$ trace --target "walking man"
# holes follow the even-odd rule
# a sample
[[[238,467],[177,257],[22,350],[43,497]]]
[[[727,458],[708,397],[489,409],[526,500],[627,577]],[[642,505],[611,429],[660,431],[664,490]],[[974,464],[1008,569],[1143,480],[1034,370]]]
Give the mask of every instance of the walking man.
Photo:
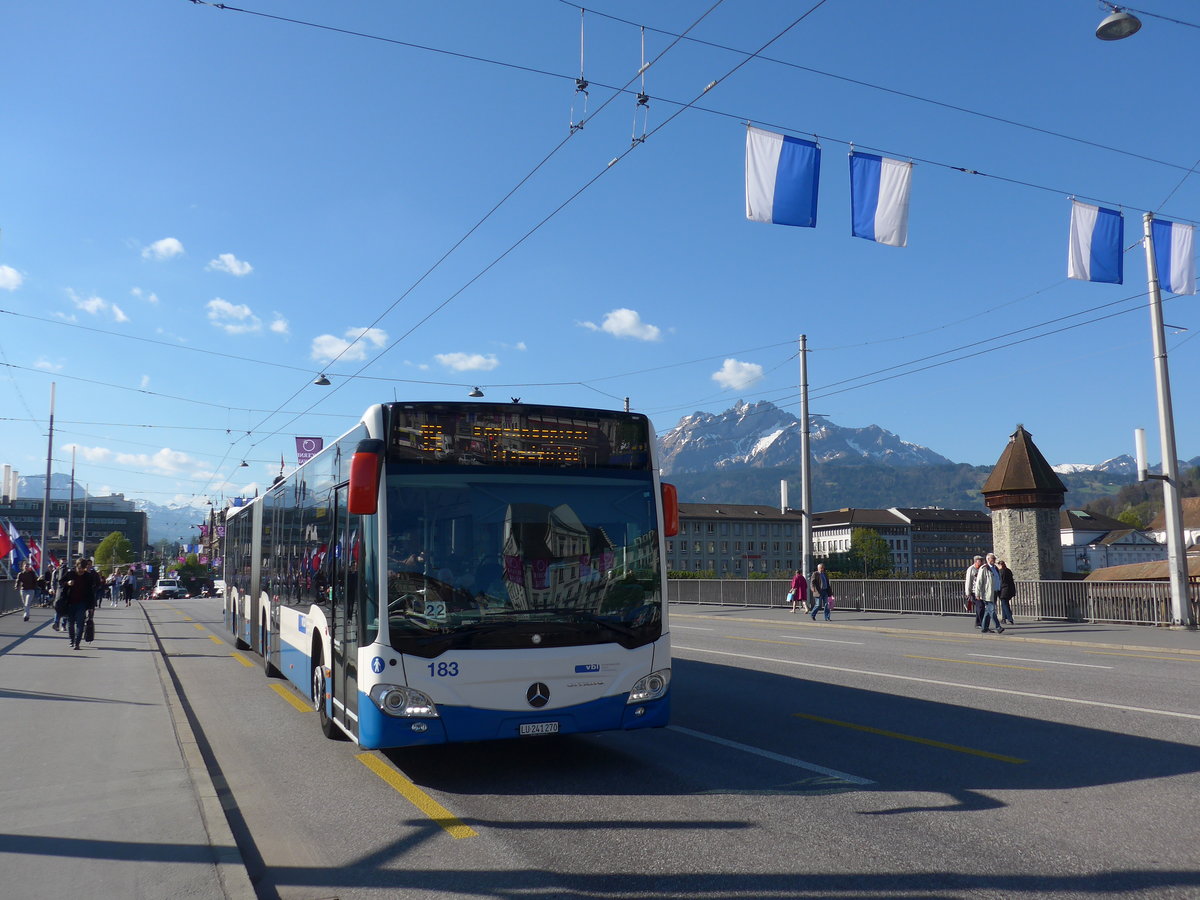
[[[991,633],[989,625],[994,621],[996,633],[1003,633],[1005,629],[1001,625],[997,611],[997,606],[1002,583],[1001,573],[996,564],[996,558],[994,553],[989,553],[986,558],[985,565],[979,568],[975,584],[975,594],[983,600],[984,611],[981,629],[983,633]]]
[[[79,559],[73,572],[64,573],[61,580],[59,603],[55,606],[64,610],[68,626],[69,641],[73,649],[79,650],[82,641],[87,620],[91,617],[104,582],[91,568],[91,560],[85,557]]]
[[[22,569],[17,578],[17,585],[22,601],[24,613],[24,621],[29,621],[30,606],[35,602],[38,590],[38,576],[30,562],[25,562]]]
[[[815,572],[811,575],[810,582],[812,603],[811,616],[812,620],[816,621],[817,612],[823,609],[825,621],[830,621],[829,599],[832,594],[830,583],[823,563],[819,563]]]

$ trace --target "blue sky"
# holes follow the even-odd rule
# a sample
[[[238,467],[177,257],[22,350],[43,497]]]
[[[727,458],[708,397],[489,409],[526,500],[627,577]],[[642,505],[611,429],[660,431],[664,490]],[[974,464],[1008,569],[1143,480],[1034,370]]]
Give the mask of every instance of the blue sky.
[[[74,444],[79,482],[159,502],[243,495],[295,462],[294,435],[339,435],[374,401],[460,398],[478,384],[489,398],[620,408],[626,397],[663,432],[689,413],[767,399],[798,413],[797,335],[808,335],[811,410],[846,426],[876,424],[961,462],[993,464],[1019,422],[1053,463],[1095,462],[1133,450],[1132,429],[1146,427],[1152,462],[1160,458],[1141,221],[1144,210],[1181,221],[1200,221],[1194,58],[1200,42],[1193,2],[1145,0],[1142,32],[1116,44],[1095,39],[1096,0],[1017,0],[1004,4],[870,0],[599,3],[582,17],[587,110],[574,88],[580,61],[580,7],[557,0],[333,3],[249,0],[237,12],[179,0],[95,4],[48,1],[7,6],[0,186],[0,372],[9,401],[0,424],[0,459],[29,475],[44,472],[50,383],[57,383],[55,471],[68,471]],[[821,142],[821,197],[815,230],[747,222],[743,174],[746,122]],[[916,162],[907,248],[891,248],[849,236],[848,146]],[[1099,285],[1065,279],[1070,196],[1126,210],[1125,285]],[[1188,389],[1200,376],[1196,297],[1167,298],[1168,344],[1181,457],[1200,455],[1200,424]],[[651,97],[644,124],[634,93]]]

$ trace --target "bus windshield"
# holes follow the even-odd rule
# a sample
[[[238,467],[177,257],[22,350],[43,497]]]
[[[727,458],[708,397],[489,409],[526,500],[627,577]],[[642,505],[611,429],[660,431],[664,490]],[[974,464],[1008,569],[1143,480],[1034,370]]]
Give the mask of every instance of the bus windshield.
[[[437,470],[389,464],[387,478],[388,635],[395,650],[430,658],[450,649],[564,646],[615,642],[630,649],[654,641],[661,635],[660,553],[653,480],[648,472],[550,475],[543,470],[525,475],[513,468],[498,472],[455,466]]]

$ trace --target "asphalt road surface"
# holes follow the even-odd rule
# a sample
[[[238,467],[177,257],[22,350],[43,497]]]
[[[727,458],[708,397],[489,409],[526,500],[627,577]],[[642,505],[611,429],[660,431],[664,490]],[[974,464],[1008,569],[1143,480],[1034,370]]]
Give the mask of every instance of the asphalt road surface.
[[[323,738],[307,700],[283,680],[267,679],[256,656],[234,650],[215,599],[145,604],[185,701],[260,898],[332,898],[947,898],[1200,897],[1200,656],[1020,641],[1020,627],[999,636],[977,634],[963,618],[961,633],[908,634],[750,610],[709,615],[692,606],[670,611],[674,648],[672,725],[664,730],[555,737],[379,753]]]

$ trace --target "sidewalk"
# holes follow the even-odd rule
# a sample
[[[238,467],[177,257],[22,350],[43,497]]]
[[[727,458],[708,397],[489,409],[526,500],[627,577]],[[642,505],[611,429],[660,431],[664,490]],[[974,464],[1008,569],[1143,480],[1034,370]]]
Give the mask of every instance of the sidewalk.
[[[1079,623],[1035,620],[1016,616],[1014,626],[1005,626],[1004,634],[982,634],[974,626],[974,617],[968,614],[947,616],[844,610],[834,609],[830,622],[825,622],[819,612],[816,623],[800,611],[793,614],[788,607],[757,607],[672,603],[669,615],[674,618],[690,615],[718,619],[733,619],[774,624],[794,624],[801,627],[847,629],[865,629],[888,633],[917,633],[941,636],[956,635],[981,641],[1004,642],[1033,642],[1047,644],[1078,644],[1108,649],[1200,655],[1200,630],[1105,623]]]
[[[226,898],[253,900],[255,894],[161,654],[141,607],[97,608],[95,642],[72,651],[64,634],[51,629],[53,611],[39,606],[25,623],[19,610],[0,616],[0,773],[0,809],[5,810],[0,832],[0,893],[15,900],[56,900],[69,896],[108,898]]]

